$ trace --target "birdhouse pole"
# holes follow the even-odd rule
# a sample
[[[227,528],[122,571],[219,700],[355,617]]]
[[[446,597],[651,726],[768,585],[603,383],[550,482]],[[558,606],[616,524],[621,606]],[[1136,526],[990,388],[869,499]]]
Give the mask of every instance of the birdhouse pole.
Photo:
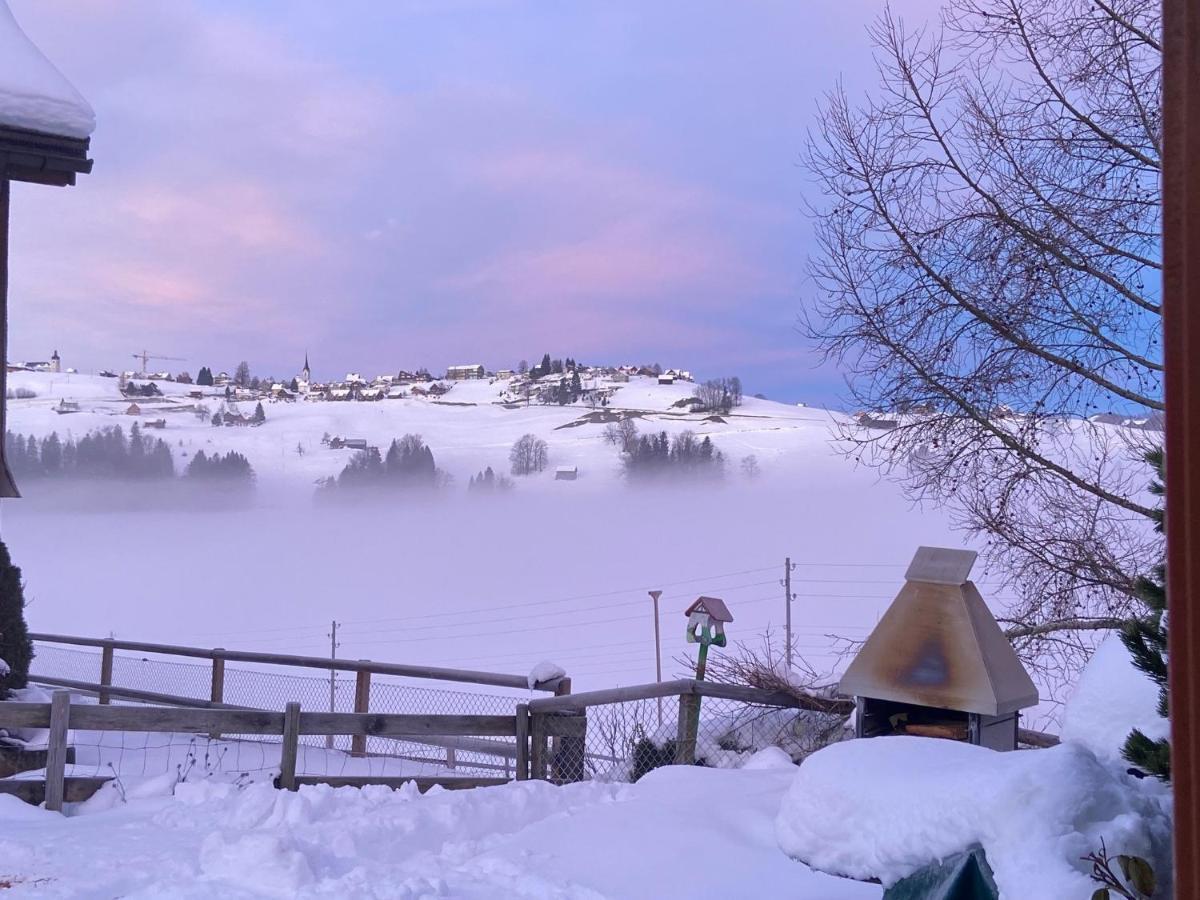
[[[699,644],[695,675],[695,681],[703,681],[705,677],[708,651],[712,644],[723,648],[727,643],[723,624],[733,620],[723,601],[715,598],[701,597],[684,612],[688,617],[686,636],[687,642]],[[697,694],[689,696],[685,710],[681,704],[682,727],[676,750],[676,763],[694,764],[700,715],[701,697]]]

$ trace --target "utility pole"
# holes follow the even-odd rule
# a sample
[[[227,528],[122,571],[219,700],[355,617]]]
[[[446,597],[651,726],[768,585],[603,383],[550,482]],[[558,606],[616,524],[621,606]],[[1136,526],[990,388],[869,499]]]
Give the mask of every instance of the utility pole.
[[[663,592],[659,590],[652,590],[648,592],[653,601],[656,659],[656,682],[662,683],[660,622],[659,613],[659,600]],[[663,715],[662,700],[660,696],[657,700],[657,711],[658,723],[661,728]]]
[[[786,637],[785,656],[786,668],[789,674],[792,670],[792,603],[795,597],[791,589],[791,574],[794,568],[789,556],[785,561],[785,570],[783,584],[785,591],[785,625]]]
[[[336,652],[340,645],[337,640],[337,631],[340,624],[335,620],[331,622],[331,630],[328,635],[331,641],[331,661],[336,661]],[[329,710],[331,713],[336,712],[336,669],[331,668],[330,673],[330,689]],[[334,745],[334,736],[331,734],[326,736],[326,749],[333,749]]]

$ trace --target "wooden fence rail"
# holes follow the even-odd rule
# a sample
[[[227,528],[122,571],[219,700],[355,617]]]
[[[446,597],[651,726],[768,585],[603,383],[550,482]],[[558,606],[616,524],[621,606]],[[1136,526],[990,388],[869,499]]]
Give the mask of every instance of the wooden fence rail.
[[[516,740],[521,728],[516,715],[433,715],[303,712],[298,703],[289,703],[284,712],[251,709],[132,706],[71,705],[69,691],[55,691],[51,703],[0,702],[0,729],[47,728],[49,733],[44,795],[47,809],[60,810],[67,795],[65,772],[69,728],[87,731],[228,733],[254,735],[278,735],[281,739],[280,786],[294,791],[299,785],[326,780],[312,776],[299,776],[296,771],[300,736],[342,734],[421,740],[432,737],[482,738],[487,737],[512,737],[516,743],[512,753],[518,773],[528,773],[528,746]],[[507,779],[459,777],[363,777],[342,777],[338,783],[364,783],[397,785],[415,779],[427,786],[435,782],[447,787],[465,787],[499,783]],[[584,723],[577,718],[559,718],[550,729],[551,736],[574,737],[583,734]],[[18,789],[31,787],[27,782],[0,782],[0,786]]]
[[[98,648],[102,650],[101,679],[107,674],[110,684],[112,675],[111,655],[114,650],[211,660],[213,664],[212,702],[220,702],[225,662],[230,661],[289,667],[383,675],[492,686],[524,690],[529,690],[528,676],[481,671],[359,660],[333,660],[329,658],[253,651],[242,651],[79,636],[31,632],[30,637],[34,642]],[[555,678],[532,686],[534,690],[557,693],[563,679]]]

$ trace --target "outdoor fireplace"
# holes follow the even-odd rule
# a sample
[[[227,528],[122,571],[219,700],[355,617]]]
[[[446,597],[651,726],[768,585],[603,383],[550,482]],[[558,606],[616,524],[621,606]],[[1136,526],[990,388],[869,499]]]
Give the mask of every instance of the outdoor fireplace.
[[[919,547],[905,575],[905,584],[842,677],[838,691],[857,700],[856,732],[858,737],[904,734],[961,740],[998,750],[1016,749],[1019,710],[1038,704],[1037,689],[968,575],[977,557],[974,551]]]

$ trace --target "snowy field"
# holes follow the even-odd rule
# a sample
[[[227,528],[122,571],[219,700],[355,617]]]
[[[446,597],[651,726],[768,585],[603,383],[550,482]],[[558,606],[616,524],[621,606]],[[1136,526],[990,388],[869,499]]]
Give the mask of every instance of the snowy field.
[[[232,648],[325,654],[330,620],[340,621],[341,656],[522,672],[549,656],[570,670],[576,690],[652,680],[654,656],[648,589],[662,588],[666,669],[684,651],[681,611],[700,593],[724,597],[734,614],[733,640],[756,642],[766,628],[782,629],[785,613],[781,580],[788,555],[798,565],[793,576],[795,641],[819,670],[834,666],[832,634],[861,638],[890,600],[917,544],[961,546],[942,511],[913,508],[895,487],[838,454],[829,440],[836,413],[751,399],[723,424],[682,413],[671,405],[691,394],[691,385],[659,386],[641,378],[620,387],[611,406],[638,411],[640,430],[708,434],[727,458],[729,471],[721,484],[638,490],[623,481],[617,451],[603,440],[601,424],[576,425],[588,407],[505,407],[497,402],[502,385],[460,382],[443,399],[475,406],[407,400],[360,403],[266,403],[267,423],[259,428],[215,428],[189,413],[127,415],[113,378],[18,373],[10,385],[35,390],[37,399],[10,401],[10,428],[21,434],[79,436],[102,426],[166,417],[164,432],[180,469],[195,451],[239,450],[251,460],[260,482],[253,507],[234,511],[198,511],[159,500],[153,488],[134,485],[99,500],[86,486],[25,482],[28,499],[5,506],[3,532],[26,579],[31,627],[41,630]],[[383,444],[408,432],[421,433],[452,482],[433,499],[347,508],[318,507],[311,498],[316,479],[337,473],[352,454],[320,445],[324,432]],[[506,473],[508,448],[527,431],[548,441],[550,468],[501,496],[468,496],[466,481],[487,465]],[[1006,596],[978,571],[975,577],[992,603],[1002,607]],[[552,469],[560,465],[579,466],[578,482],[555,481]],[[741,476],[740,459],[755,454],[761,473],[755,480]],[[58,416],[52,409],[63,398],[77,401],[83,412]]]

